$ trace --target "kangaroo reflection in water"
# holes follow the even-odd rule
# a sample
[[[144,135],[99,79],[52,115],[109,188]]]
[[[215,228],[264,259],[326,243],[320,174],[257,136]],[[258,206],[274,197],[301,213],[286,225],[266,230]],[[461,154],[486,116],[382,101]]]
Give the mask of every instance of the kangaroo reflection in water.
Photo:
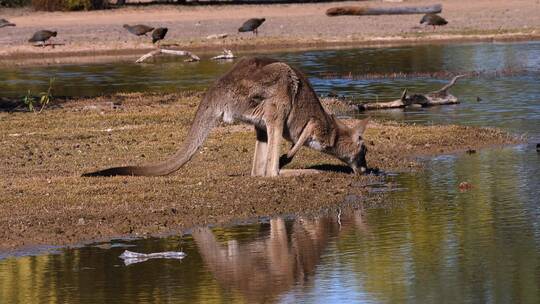
[[[334,215],[310,219],[300,218],[295,220],[292,226],[286,227],[286,223],[282,218],[270,219],[270,231],[268,235],[246,243],[233,240],[226,243],[219,242],[209,228],[202,228],[194,230],[192,234],[204,262],[222,287],[238,291],[245,297],[248,302],[262,302],[274,299],[293,287],[302,288],[309,287],[321,256],[332,239],[353,228],[366,232],[367,226],[359,210],[346,216],[342,216],[339,225],[338,218]]]

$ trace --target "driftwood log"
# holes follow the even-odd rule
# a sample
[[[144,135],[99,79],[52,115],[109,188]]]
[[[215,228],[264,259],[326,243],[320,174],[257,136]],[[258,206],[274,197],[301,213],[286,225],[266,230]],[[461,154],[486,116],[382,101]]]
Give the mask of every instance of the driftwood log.
[[[457,79],[464,77],[466,75],[457,75],[449,83],[439,90],[427,93],[428,94],[419,94],[407,95],[407,88],[403,92],[401,98],[393,101],[385,102],[367,103],[358,105],[358,110],[361,111],[376,110],[396,108],[402,108],[414,106],[427,107],[440,105],[459,104],[459,99],[447,91],[456,83]]]
[[[350,6],[336,7],[330,8],[326,11],[326,15],[332,17],[332,16],[353,15],[391,15],[414,14],[441,13],[442,9],[442,4],[435,4],[435,5],[420,7],[391,7],[385,8]]]
[[[188,51],[178,50],[161,49],[157,49],[157,50],[152,51],[142,56],[137,60],[136,59],[136,63],[141,63],[150,58],[156,56],[160,54],[168,54],[180,56],[187,56],[190,58],[185,61],[200,61],[200,58],[196,55]]]

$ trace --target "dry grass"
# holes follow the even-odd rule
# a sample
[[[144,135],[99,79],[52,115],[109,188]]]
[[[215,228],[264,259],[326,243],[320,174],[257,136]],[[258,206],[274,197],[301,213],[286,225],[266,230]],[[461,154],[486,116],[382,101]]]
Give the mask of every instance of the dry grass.
[[[310,176],[283,178],[253,178],[249,176],[254,139],[251,128],[241,125],[218,127],[194,159],[177,173],[167,177],[80,178],[80,173],[113,165],[141,163],[163,159],[172,153],[183,139],[199,101],[198,95],[120,94],[108,97],[75,100],[55,109],[50,109],[39,115],[31,113],[0,113],[1,146],[0,183],[0,237],[3,241],[0,247],[6,248],[28,244],[63,244],[122,235],[166,233],[198,224],[227,221],[235,218],[301,212],[334,206],[350,194],[361,196],[366,191],[357,184],[364,184],[378,177],[354,176],[333,172]],[[444,153],[485,146],[517,142],[515,138],[499,130],[454,126],[438,126],[426,127],[374,122],[366,133],[369,151],[368,164],[386,171],[414,170],[422,165],[414,159],[417,155]],[[302,150],[290,166],[298,168],[321,164],[340,164],[336,160],[306,148]]]
[[[82,10],[86,10],[101,9],[106,8],[108,4],[108,0],[31,0],[31,4],[32,8],[36,10],[49,11],[63,11]]]

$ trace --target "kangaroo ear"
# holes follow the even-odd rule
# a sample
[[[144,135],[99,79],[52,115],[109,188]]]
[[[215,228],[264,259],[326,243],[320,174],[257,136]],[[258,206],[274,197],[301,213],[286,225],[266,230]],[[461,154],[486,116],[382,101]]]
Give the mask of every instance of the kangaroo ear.
[[[365,131],[370,120],[370,117],[367,118],[359,121],[358,121],[353,128],[354,130],[353,136],[354,140],[360,140],[361,137]]]

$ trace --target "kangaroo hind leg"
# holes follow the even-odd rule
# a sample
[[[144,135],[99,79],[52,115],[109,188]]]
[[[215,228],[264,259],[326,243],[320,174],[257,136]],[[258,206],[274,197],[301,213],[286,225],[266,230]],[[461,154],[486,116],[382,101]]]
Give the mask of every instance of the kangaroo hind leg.
[[[275,119],[271,121],[267,122],[268,139],[268,143],[266,165],[266,172],[265,176],[273,177],[279,175],[279,158],[283,132],[284,126],[284,116],[280,115],[273,115]]]

